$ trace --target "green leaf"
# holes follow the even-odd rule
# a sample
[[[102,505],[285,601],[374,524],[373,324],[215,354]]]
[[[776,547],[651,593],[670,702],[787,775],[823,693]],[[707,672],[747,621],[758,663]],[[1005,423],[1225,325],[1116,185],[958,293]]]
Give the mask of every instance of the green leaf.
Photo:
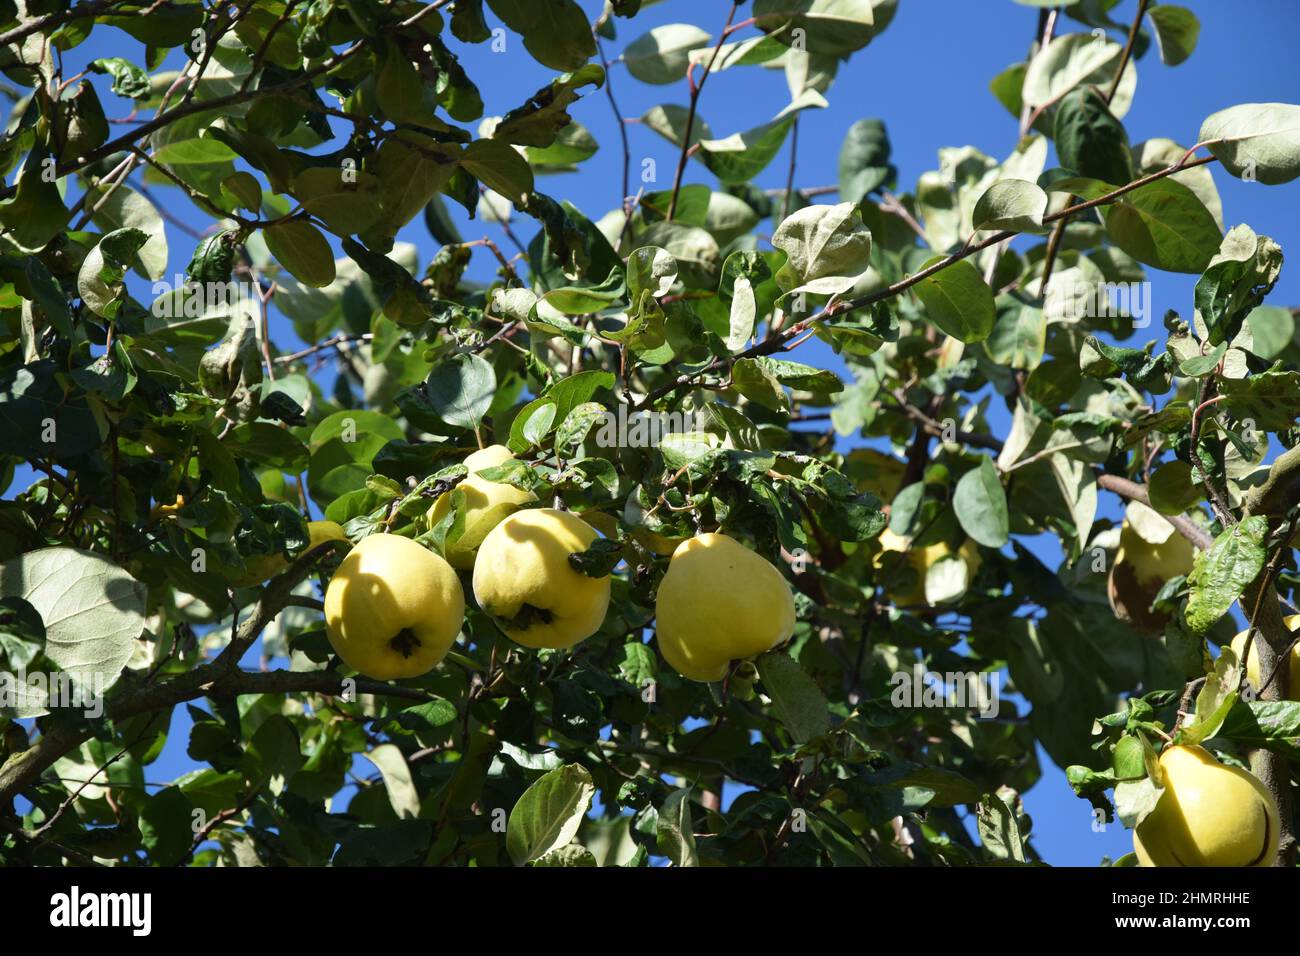
[[[681,80],[685,75],[691,52],[709,45],[712,38],[707,32],[694,25],[685,23],[672,23],[653,28],[628,45],[620,58],[634,77],[648,84],[668,84]]]
[[[1287,348],[1295,337],[1296,331],[1295,317],[1289,309],[1279,306],[1264,305],[1257,308],[1247,315],[1246,323],[1251,333],[1252,343],[1250,350],[1254,355],[1266,360],[1275,359]]]
[[[416,819],[420,815],[421,801],[404,754],[395,744],[385,743],[363,752],[363,756],[379,770],[393,810],[400,819]]]
[[[490,407],[495,396],[497,381],[492,365],[477,354],[462,353],[439,362],[431,371],[425,384],[429,402],[441,419],[450,425],[467,429],[475,429]]]
[[[533,172],[526,159],[507,143],[488,139],[479,139],[470,144],[461,156],[460,164],[464,169],[494,191],[514,203],[523,203],[533,190],[534,182]]]
[[[1205,269],[1218,249],[1222,236],[1214,218],[1201,201],[1187,186],[1168,178],[1155,181],[1124,195],[1105,208],[1107,235],[1125,252],[1139,261],[1166,271],[1198,273]]]
[[[605,69],[598,64],[588,64],[573,72],[559,76],[547,86],[540,89],[521,106],[509,111],[493,129],[492,139],[542,149],[557,146],[557,138],[572,131],[585,129],[571,120],[567,108],[579,99],[579,90],[587,86],[601,87],[605,81]],[[533,162],[574,162],[595,152],[595,142],[587,132],[588,144],[568,143],[567,152],[554,156],[537,156],[530,152],[529,159]]]
[[[657,659],[651,647],[638,641],[630,641],[623,646],[623,659],[619,664],[619,673],[630,683],[639,688],[644,687],[655,680],[657,676]]]
[[[512,451],[519,453],[538,443],[556,421],[564,422],[575,407],[591,400],[598,391],[611,389],[614,384],[614,376],[610,372],[591,370],[558,379],[536,399],[524,406],[512,422],[508,444]],[[532,437],[525,434],[525,426],[540,409],[548,407],[552,409],[540,434]]]
[[[828,295],[840,294],[852,287],[869,265],[872,240],[871,232],[863,225],[857,205],[845,202],[833,206],[821,205],[809,206],[795,211],[782,222],[772,237],[772,245],[786,254],[788,260],[777,277],[785,273],[789,277],[781,286],[787,294],[802,291]]]
[[[894,178],[897,170],[890,164],[891,146],[883,121],[876,119],[860,119],[850,127],[841,146],[838,162],[839,197],[842,201],[858,203],[868,194]]]
[[[307,450],[291,431],[264,421],[243,422],[234,428],[223,442],[232,453],[249,461],[295,473],[304,469],[309,461]]]
[[[1114,801],[1116,814],[1126,828],[1134,828],[1152,812],[1164,791],[1149,777],[1149,776],[1134,780],[1120,781],[1115,784]]]
[[[1198,138],[1233,176],[1270,185],[1286,183],[1300,176],[1300,106],[1282,103],[1240,104],[1212,114],[1202,125]]]
[[[913,291],[921,302],[927,318],[944,332],[968,344],[982,341],[991,334],[996,318],[995,298],[978,270],[969,260],[958,260],[947,267],[913,285]],[[935,257],[922,264],[922,269],[928,268],[943,257]]]
[[[526,158],[533,167],[553,167],[556,171],[567,170],[588,159],[598,151],[599,146],[591,132],[579,122],[572,121],[558,132],[553,143],[547,147],[528,146],[526,150]]]
[[[90,155],[107,141],[109,133],[107,120],[95,89],[87,80],[77,82],[75,92],[70,95],[65,91],[60,99],[55,125],[55,141],[61,145],[58,156],[61,163],[73,163],[83,156]]]
[[[829,706],[825,696],[815,682],[796,661],[783,652],[775,651],[760,656],[755,663],[767,695],[772,699],[777,718],[796,742],[802,744],[825,734],[830,728]]]
[[[606,419],[607,411],[603,405],[595,402],[587,402],[575,406],[560,424],[556,431],[555,447],[559,453],[565,457],[576,455],[579,447],[596,424]]]
[[[596,789],[589,772],[579,764],[568,764],[542,776],[523,793],[509,815],[506,836],[507,849],[514,864],[521,865],[536,860],[553,850],[571,842],[583,820]]]
[[[757,176],[770,164],[780,150],[793,123],[793,117],[789,116],[720,139],[700,138],[695,156],[725,184],[748,182]]]
[[[1224,647],[1196,697],[1194,712],[1175,738],[1181,744],[1197,744],[1217,734],[1228,714],[1239,701],[1239,694],[1244,674],[1244,666],[1237,658],[1236,652],[1230,647]]]
[[[986,547],[1000,548],[1007,543],[1009,536],[1009,521],[1006,494],[991,458],[982,457],[979,466],[965,473],[958,482],[953,497],[953,505],[962,528],[973,539]]]
[[[1055,102],[1076,86],[1118,59],[1122,46],[1102,35],[1096,36],[1086,33],[1072,33],[1056,37],[1030,61],[1021,90],[1023,104],[1028,107],[1036,107]]]
[[[242,208],[255,212],[261,209],[262,203],[262,191],[257,179],[248,172],[240,170],[228,176],[222,180],[222,187],[236,199]]]
[[[1054,140],[1061,165],[1084,176],[1119,185],[1126,184],[1134,178],[1129,140],[1123,124],[1113,116],[1105,99],[1095,88],[1089,86],[1074,90],[1061,101],[1056,111],[1054,129]]]
[[[680,146],[685,135],[688,112],[687,108],[674,104],[660,104],[649,109],[640,118],[640,122],[675,145]],[[712,138],[712,133],[708,124],[697,114],[691,126],[690,145],[695,146],[703,139]]]
[[[699,860],[694,837],[689,788],[681,788],[674,791],[667,797],[656,818],[656,843],[661,853],[677,867],[699,867]]]
[[[733,352],[741,351],[753,334],[757,312],[755,294],[750,280],[744,276],[735,278],[729,314],[729,331],[725,341],[727,348]]]
[[[193,808],[189,800],[181,790],[173,785],[158,791],[144,801],[139,811],[139,828],[142,845],[148,852],[153,863],[162,866],[172,866],[182,862],[192,847],[193,833],[191,826]]]
[[[634,303],[639,301],[643,292],[649,292],[653,297],[658,298],[668,293],[676,280],[678,273],[678,266],[675,258],[667,250],[653,246],[642,246],[631,253],[626,263],[626,284],[628,298]]]
[[[577,70],[597,54],[591,25],[581,7],[572,0],[488,0],[489,7],[506,26],[523,37],[525,47],[537,61],[552,69],[567,71]]]
[[[1247,518],[1220,533],[1208,551],[1198,552],[1188,582],[1191,591],[1184,614],[1187,625],[1195,633],[1204,634],[1225,614],[1247,586],[1256,578],[1263,567],[1266,556],[1264,540],[1268,532],[1268,519],[1261,514]]]
[[[763,369],[781,384],[791,388],[826,395],[843,391],[844,384],[838,375],[830,370],[782,359],[775,359],[768,356],[759,356],[755,360]]]
[[[732,382],[735,389],[748,399],[774,411],[787,411],[788,401],[785,391],[771,370],[756,358],[746,357],[737,360],[732,367]]]
[[[393,122],[425,125],[432,113],[425,103],[425,84],[416,68],[396,44],[389,40],[379,46],[380,64],[374,82],[375,102],[386,117]]]
[[[259,789],[268,785],[274,776],[288,780],[306,761],[300,750],[301,745],[298,732],[290,721],[280,714],[273,714],[263,721],[247,744],[241,766],[244,778],[252,789]]]
[[[148,97],[151,91],[151,84],[147,71],[123,58],[117,57],[95,59],[88,64],[88,68],[91,72],[110,75],[113,79],[111,90],[115,94],[134,99],[142,99]]]
[[[386,137],[371,160],[367,162],[365,171],[375,176],[381,187],[379,198],[380,216],[372,228],[391,238],[403,226],[414,218],[448,182],[457,169],[456,160],[460,154],[458,147],[441,144],[429,137],[403,130]]]
[[[1228,350],[1228,342],[1220,342],[1218,346],[1209,352],[1202,355],[1195,356],[1179,363],[1178,368],[1181,375],[1194,378],[1201,377],[1215,370]]]
[[[1282,248],[1268,236],[1258,236],[1245,224],[1234,227],[1228,232],[1195,288],[1195,303],[1201,319],[1208,331],[1209,344],[1227,343],[1235,338],[1246,316],[1260,304],[1279,278],[1283,260]]]
[[[572,568],[585,576],[596,578],[606,578],[622,560],[622,547],[619,542],[611,539],[597,538],[585,551],[569,553],[568,562]]]
[[[267,227],[263,232],[268,250],[287,271],[306,286],[320,288],[331,284],[335,277],[335,260],[328,242],[317,228],[305,220],[291,220]]]
[[[640,241],[646,245],[661,247],[677,261],[679,280],[689,288],[713,287],[717,284],[721,263],[721,256],[717,241],[704,229],[685,225],[677,222],[659,221],[651,224],[640,236]]]
[[[983,794],[977,807],[977,829],[980,840],[985,849],[994,859],[1014,861],[1022,863],[1026,861],[1026,849],[1027,817],[1023,821],[1025,825],[1022,831],[1022,818],[1004,798],[1005,789],[995,794]],[[1013,790],[1008,796],[1014,796]]]
[[[1177,65],[1188,59],[1196,47],[1200,31],[1200,22],[1193,12],[1183,7],[1169,4],[1161,4],[1150,7],[1147,12],[1154,26],[1162,61],[1169,66]]]
[[[145,586],[117,565],[100,555],[61,545],[30,551],[7,560],[0,568],[0,597],[20,597],[30,603],[41,617],[46,630],[45,656],[67,674],[76,690],[97,695],[114,684],[125,667],[144,628]]]
[[[114,318],[120,310],[126,290],[123,280],[132,262],[137,261],[137,254],[150,237],[140,230],[127,228],[106,234],[83,260],[77,276],[77,289],[85,305],[95,313],[106,318]]]
[[[1237,417],[1253,419],[1256,427],[1280,432],[1295,426],[1296,408],[1300,406],[1300,372],[1283,370],[1277,362],[1273,368],[1238,379],[1221,378],[1219,390]]]
[[[1048,198],[1046,193],[1035,184],[1016,178],[996,181],[979,197],[973,213],[973,221],[975,230],[1011,230],[1021,232],[1034,232],[1042,229],[1042,218],[1047,208]]]
[[[344,170],[331,167],[308,167],[294,178],[290,191],[300,201],[307,212],[325,223],[331,231],[341,236],[355,235],[368,229],[377,221],[381,213],[380,202],[381,185],[375,177],[363,171],[355,170],[345,176]],[[254,199],[252,188],[246,188],[247,199]],[[259,187],[256,193],[256,201],[260,203],[261,196]]]
[[[1024,303],[1010,296],[1004,296],[997,300],[997,318],[993,330],[983,344],[985,351],[998,364],[1017,369],[1031,370],[1039,366],[1044,354],[1046,343],[1047,322],[1042,309]]]
[[[91,220],[106,232],[129,228],[137,229],[148,235],[149,239],[141,249],[133,266],[142,276],[155,282],[165,276],[169,257],[167,243],[162,217],[152,202],[124,185],[119,185],[109,193],[100,186],[87,191],[86,208],[95,210]]]
[[[866,46],[873,37],[875,20],[872,0],[754,0],[753,11],[757,26],[787,45],[802,42],[800,49],[814,51],[823,56],[842,58]]]
[[[1148,491],[1151,507],[1162,514],[1171,515],[1180,515],[1202,498],[1202,493],[1193,481],[1191,465],[1179,460],[1173,460],[1159,466],[1151,476],[1148,486]]]
[[[17,181],[15,196],[0,203],[0,224],[6,227],[13,240],[25,250],[35,251],[43,247],[64,229],[68,220],[68,211],[64,205],[57,181],[45,175],[48,165],[56,161],[41,148],[32,148],[29,153]],[[88,207],[93,208],[93,200],[88,200]]]
[[[1262,746],[1282,752],[1293,760],[1300,756],[1300,702],[1290,701],[1245,701],[1237,700],[1217,731],[1217,736],[1237,741],[1248,746]]]

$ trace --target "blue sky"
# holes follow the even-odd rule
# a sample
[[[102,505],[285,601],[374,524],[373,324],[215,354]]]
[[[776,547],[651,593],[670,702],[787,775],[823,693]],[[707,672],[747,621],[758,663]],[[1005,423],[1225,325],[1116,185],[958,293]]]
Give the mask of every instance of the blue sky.
[[[939,147],[972,145],[999,159],[1014,147],[1018,125],[988,91],[989,79],[1024,56],[1034,32],[1038,11],[1009,0],[900,0],[897,16],[886,32],[843,67],[827,95],[829,109],[804,111],[800,120],[796,186],[833,185],[841,139],[854,120],[876,116],[887,123],[901,191],[911,191],[920,172],[937,168]],[[1200,43],[1190,60],[1176,68],[1163,66],[1153,50],[1140,63],[1136,100],[1125,121],[1131,142],[1164,135],[1190,146],[1206,115],[1241,102],[1300,102],[1300,75],[1293,69],[1300,5],[1293,0],[1183,0],[1202,20]],[[1104,833],[1093,832],[1090,805],[1075,798],[1059,771],[1040,753],[1046,771],[1041,782],[1023,797],[1034,822],[1034,844],[1048,862],[1060,865],[1095,865],[1103,855],[1116,856],[1130,850],[1130,837],[1117,822]],[[615,122],[604,92],[590,92],[570,112],[592,131],[602,148],[577,173],[541,178],[537,189],[572,202],[594,220],[620,203],[622,158]],[[710,77],[699,108],[717,136],[748,129],[771,118],[789,99],[782,72],[747,66]],[[1276,188],[1240,182],[1213,167],[1228,227],[1243,222],[1280,242],[1285,251],[1300,249],[1300,183]],[[484,96],[487,116],[505,113],[552,79],[553,73],[532,60],[512,34],[503,53],[451,43]],[[604,43],[611,58],[652,25],[683,21],[717,34],[731,5],[723,0],[667,0],[649,7],[633,21],[617,20],[618,39]],[[686,85],[647,86],[616,65],[610,77],[624,115],[635,118],[657,103],[687,103]],[[659,178],[646,189],[669,188],[676,151],[655,133],[634,124],[629,127],[635,181],[643,159],[654,159]],[[1189,316],[1195,277],[1151,272],[1153,315],[1171,308]],[[76,70],[96,56],[138,55],[139,46],[118,31],[102,29],[64,60]],[[166,781],[192,767],[184,754],[189,718],[178,712],[167,752],[147,773],[151,781]],[[1285,270],[1269,302],[1286,305],[1300,301],[1300,272]],[[840,361],[815,338],[795,355],[801,361],[841,370]],[[463,237],[503,239],[499,227],[467,220],[453,206]],[[207,223],[175,194],[155,186],[154,194],[167,196],[169,210],[199,228]],[[399,238],[415,242],[425,263],[437,249],[418,219]],[[784,187],[788,164],[787,150],[756,180],[761,187]],[[170,230],[172,274],[183,269],[192,248],[180,231]],[[298,344],[288,323],[276,320],[271,337],[284,349]],[[1053,566],[1060,560],[1052,538],[1034,541],[1034,549]],[[470,276],[487,280],[495,267],[479,249]],[[713,182],[706,170],[694,161],[688,166],[687,181]],[[1102,493],[1101,515],[1119,517],[1114,497]],[[1127,22],[1136,0],[1122,0],[1112,16]],[[1008,421],[996,402],[991,425],[1004,433]],[[110,116],[126,109],[100,86]],[[517,223],[524,241],[536,230],[529,219]],[[22,470],[9,493],[27,486],[31,474]],[[1063,17],[1057,32],[1084,28]],[[593,0],[581,0],[593,15],[601,5]],[[840,447],[853,448],[862,441],[846,437]],[[147,287],[136,292],[148,302]]]

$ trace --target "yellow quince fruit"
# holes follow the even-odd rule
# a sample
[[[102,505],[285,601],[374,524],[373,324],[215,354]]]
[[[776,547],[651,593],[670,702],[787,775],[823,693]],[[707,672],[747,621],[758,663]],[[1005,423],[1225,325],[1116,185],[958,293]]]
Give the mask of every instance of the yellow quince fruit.
[[[479,545],[490,531],[505,517],[523,505],[538,500],[533,492],[517,488],[507,483],[492,482],[478,476],[476,472],[503,465],[515,457],[507,447],[498,444],[484,448],[469,455],[464,462],[469,474],[453,489],[440,495],[427,513],[429,527],[434,526],[450,510],[455,489],[465,492],[464,535],[448,548],[446,558],[453,566],[464,571],[473,567]]]
[[[926,579],[929,568],[941,560],[951,556],[960,559],[965,566],[967,586],[973,580],[981,565],[982,561],[976,541],[967,538],[955,552],[947,543],[941,541],[927,546],[908,548],[910,538],[901,536],[886,528],[878,538],[880,549],[873,558],[873,567],[878,571],[897,573],[898,562],[903,562],[915,572],[915,581],[907,588],[888,591],[890,597],[900,606],[929,604],[926,593]]]
[[[1170,527],[1168,537],[1158,543],[1146,539],[1126,518],[1121,527],[1120,542],[1108,579],[1108,596],[1116,616],[1131,623],[1135,629],[1149,633],[1161,633],[1169,616],[1149,610],[1151,603],[1166,582],[1176,576],[1191,573],[1195,551],[1190,542]]]
[[[1245,771],[1219,763],[1209,752],[1198,746],[1170,746],[1159,757],[1165,789],[1155,808],[1134,830],[1134,849],[1141,866],[1232,867],[1271,867],[1279,846],[1280,818],[1271,794],[1257,778]]]
[[[595,529],[578,515],[556,509],[544,508],[515,511],[495,526],[480,545],[473,572],[473,591],[479,604],[509,638],[527,647],[561,649],[573,646],[598,631],[606,617],[612,585],[608,575],[597,578],[581,573],[569,562],[569,554],[585,552],[598,535]]]
[[[386,680],[417,677],[430,671],[446,656],[462,627],[465,609],[464,591],[455,570],[444,559],[409,538],[381,532],[362,539],[344,559],[330,581],[324,601],[327,636],[335,652],[350,667],[371,678]]]
[[[1290,650],[1289,661],[1290,687],[1287,700],[1300,700],[1300,644]],[[1247,676],[1256,689],[1261,689],[1261,680],[1269,676],[1260,674],[1257,644],[1261,638],[1257,635],[1251,643],[1250,653],[1246,665]],[[1230,645],[1240,661],[1249,630],[1244,630],[1235,636]],[[1285,618],[1286,627],[1293,632],[1300,631],[1300,613]]]
[[[260,584],[281,573],[289,566],[290,562],[284,553],[256,556],[246,560],[243,573],[231,581],[237,587],[249,587]],[[328,541],[349,541],[340,524],[333,521],[323,520],[308,522],[309,542],[303,553],[309,552]]]
[[[656,628],[659,647],[668,663],[685,678],[701,682],[719,681],[726,675],[731,662],[759,655],[791,638],[795,624],[795,608],[789,582],[773,564],[727,535],[709,532],[686,540],[676,548],[658,590],[656,604]]]

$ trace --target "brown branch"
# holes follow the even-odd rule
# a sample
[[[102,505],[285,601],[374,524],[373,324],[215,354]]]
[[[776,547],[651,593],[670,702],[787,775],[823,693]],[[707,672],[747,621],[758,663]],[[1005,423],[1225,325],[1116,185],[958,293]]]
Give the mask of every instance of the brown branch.
[[[930,266],[893,283],[881,290],[856,299],[835,301],[814,315],[795,324],[735,355],[713,361],[703,368],[681,375],[669,382],[652,390],[636,404],[634,410],[644,410],[659,399],[691,383],[697,378],[728,366],[740,358],[764,356],[790,350],[788,343],[817,323],[830,322],[837,316],[893,297],[957,262],[1000,242],[1018,235],[1019,231],[1007,230],[993,235],[947,256]],[[1051,223],[1083,210],[1109,204],[1121,196],[1180,171],[1214,162],[1217,158],[1210,156],[1191,160],[1186,159],[1144,176],[1101,196],[1043,218],[1043,223]]]
[[[20,42],[32,34],[78,19],[95,16],[113,7],[119,0],[95,0],[71,8],[37,17],[12,30],[0,35],[0,46],[13,44]]]
[[[1131,24],[1121,56],[1111,83],[1105,96],[1105,102],[1109,108],[1116,94],[1124,72],[1132,55],[1136,40],[1139,33],[1141,22],[1146,12],[1149,0],[1139,0],[1137,11]]]
[[[678,198],[691,149],[691,134],[693,130],[700,95],[724,44],[730,33],[732,24],[741,0],[733,0],[725,25],[713,50],[700,81],[696,83],[693,78],[694,64],[688,66],[687,77],[691,89],[686,123],[684,128],[680,152],[674,178],[666,219],[670,221],[674,220]]]
[[[1096,479],[1098,485],[1123,497],[1150,506],[1148,490],[1146,486],[1117,475],[1100,473]],[[1214,538],[1184,515],[1160,515],[1199,550],[1209,550]]]
[[[407,18],[370,36],[363,37],[322,63],[283,83],[254,90],[240,91],[206,100],[192,102],[161,114],[69,163],[57,166],[56,175],[62,177],[94,164],[127,148],[140,139],[176,121],[201,112],[219,111],[228,106],[245,103],[268,96],[285,94],[333,70],[354,56],[380,36],[409,28],[433,12],[449,4],[452,0],[435,0]]]
[[[291,363],[336,346],[342,350],[353,345],[371,341],[373,337],[372,333],[365,333],[358,335],[341,333],[317,344],[287,355],[276,357],[274,361],[281,364]]]
[[[620,238],[619,246],[627,239],[631,218],[627,213],[630,190],[631,151],[626,120],[619,106],[614,92],[609,60],[606,56],[601,38],[598,34],[594,34],[597,49],[605,69],[605,93],[616,120],[616,126],[620,135],[622,152],[622,169],[620,206],[625,210],[625,222]]]
[[[1255,627],[1249,632],[1261,638],[1255,644],[1260,674],[1275,672],[1275,678],[1260,690],[1261,700],[1286,700],[1290,695],[1289,668],[1277,666],[1285,658],[1294,636],[1286,626],[1277,593],[1271,582],[1270,568],[1266,568],[1242,594],[1238,604],[1244,609],[1251,605],[1255,607]],[[1270,792],[1277,806],[1281,823],[1281,838],[1276,866],[1293,866],[1296,854],[1296,841],[1292,826],[1292,798],[1289,767],[1284,757],[1265,748],[1256,748],[1249,752],[1250,770]]]
[[[1148,0],[1139,0],[1138,8],[1133,20],[1112,81],[1105,96],[1105,103],[1109,107],[1115,95],[1131,56]],[[1064,211],[1067,215],[1062,218],[1050,237],[1045,255],[1040,292],[1045,295],[1060,244],[1071,213],[1081,208],[1074,205],[1075,196],[1068,196]]]
[[[114,721],[170,707],[205,696],[240,696],[249,694],[310,692],[339,695],[352,686],[359,692],[422,700],[430,699],[426,692],[362,678],[347,678],[334,672],[245,672],[238,669],[238,662],[264,628],[285,607],[293,589],[305,578],[319,552],[338,543],[329,541],[295,561],[286,571],[268,583],[247,618],[235,627],[231,642],[214,661],[164,682],[132,689],[111,697],[104,708],[108,718]],[[37,780],[50,765],[90,737],[90,730],[57,724],[39,737],[32,746],[0,765],[0,806]]]

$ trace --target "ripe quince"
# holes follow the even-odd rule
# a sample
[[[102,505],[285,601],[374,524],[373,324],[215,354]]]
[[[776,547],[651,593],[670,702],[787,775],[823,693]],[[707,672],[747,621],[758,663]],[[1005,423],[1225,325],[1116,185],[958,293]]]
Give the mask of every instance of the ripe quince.
[[[1165,583],[1176,576],[1191,573],[1195,551],[1190,542],[1171,528],[1162,542],[1148,541],[1126,518],[1121,527],[1120,542],[1108,579],[1108,594],[1112,608],[1118,617],[1129,622],[1138,630],[1150,633],[1161,633],[1169,616],[1151,610],[1151,604]]]
[[[955,552],[947,543],[941,541],[930,545],[908,549],[909,539],[899,535],[886,528],[879,537],[880,550],[873,559],[873,566],[879,571],[894,571],[900,555],[905,552],[904,562],[915,572],[916,582],[906,589],[889,591],[890,597],[901,606],[928,604],[926,593],[926,580],[928,569],[942,559],[951,556],[959,557],[965,565],[967,583],[974,579],[982,562],[976,542],[967,538]]]
[[[1280,817],[1271,795],[1258,779],[1246,771],[1219,763],[1209,752],[1198,746],[1168,746],[1159,757],[1165,789],[1154,810],[1134,829],[1134,849],[1141,866],[1178,866],[1267,867],[1273,864],[1279,845]]]
[[[488,481],[478,476],[477,472],[502,465],[515,457],[506,446],[496,444],[470,454],[464,462],[469,473],[454,489],[439,496],[426,515],[431,528],[450,510],[455,489],[465,492],[464,535],[448,548],[446,558],[453,566],[464,571],[473,567],[479,544],[502,519],[522,505],[537,500],[535,494],[506,483]]]
[[[685,678],[701,682],[721,681],[732,662],[761,654],[791,638],[795,624],[795,608],[789,582],[773,564],[727,535],[708,532],[686,540],[675,549],[658,591],[656,603],[656,625],[659,647],[668,663]]]
[[[1291,649],[1289,657],[1290,690],[1287,699],[1300,701],[1300,644]],[[1256,689],[1261,689],[1261,680],[1270,676],[1260,674],[1257,643],[1261,638],[1257,635],[1251,643],[1249,658],[1246,662],[1247,676]],[[1235,636],[1230,645],[1240,660],[1249,630],[1244,630]],[[1285,618],[1286,627],[1293,632],[1300,631],[1300,613]]]
[[[517,511],[498,523],[481,543],[473,573],[473,591],[480,606],[512,640],[529,648],[568,648],[591,636],[602,626],[609,604],[611,589],[610,576],[592,577],[577,570],[569,561],[569,554],[583,553],[598,536],[596,529],[575,514],[557,509],[543,508]]]
[[[362,539],[347,555],[331,579],[324,601],[327,636],[335,651],[346,664],[368,677],[384,680],[417,677],[433,669],[447,654],[461,629],[465,608],[464,591],[455,570],[441,557],[408,538],[382,532]]]

